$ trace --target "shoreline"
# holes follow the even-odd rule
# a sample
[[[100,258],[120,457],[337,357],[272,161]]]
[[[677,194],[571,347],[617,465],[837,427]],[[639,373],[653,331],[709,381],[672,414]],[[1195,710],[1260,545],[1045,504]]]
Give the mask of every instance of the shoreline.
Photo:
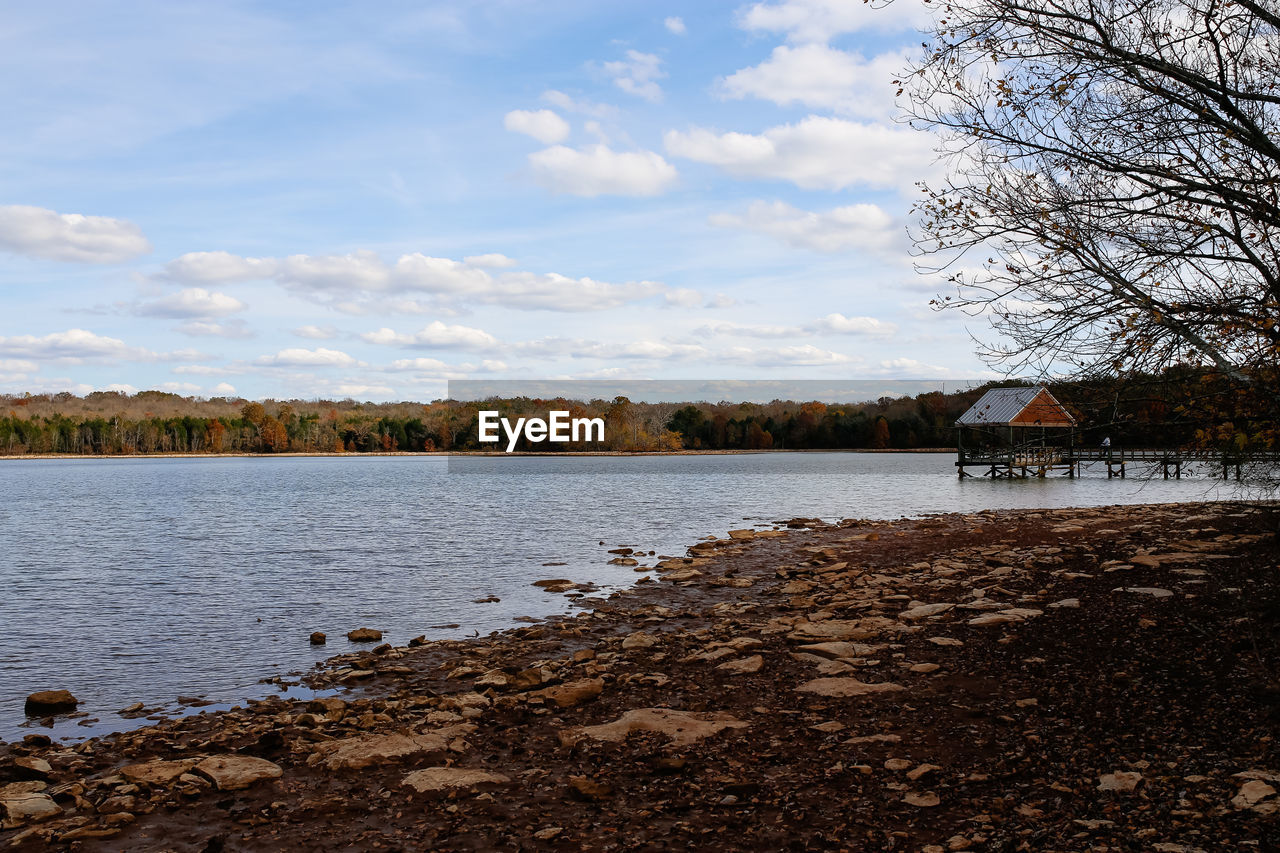
[[[876,454],[956,454],[957,448],[877,449],[859,448],[847,449],[773,449],[743,450],[739,449],[662,451],[555,451],[541,452],[465,451],[459,452],[437,451],[303,452],[262,453],[239,452],[235,453],[203,453],[97,454],[36,454],[0,455],[0,462],[28,460],[137,460],[141,459],[280,458],[322,458],[405,457],[498,457],[519,457],[526,458],[549,457],[616,457],[742,455],[769,454],[861,453]]]
[[[338,654],[302,679],[315,690],[343,687],[344,699],[303,702],[271,697],[239,709],[183,717],[73,746],[0,745],[0,769],[21,750],[50,762],[42,795],[60,810],[49,818],[0,832],[0,843],[31,849],[81,839],[88,849],[197,849],[217,832],[243,850],[314,844],[332,831],[356,847],[368,842],[358,808],[343,825],[325,825],[313,808],[323,778],[370,811],[383,809],[374,791],[383,785],[395,807],[432,815],[428,828],[387,818],[396,838],[457,849],[571,843],[593,846],[585,827],[606,811],[622,821],[614,838],[630,850],[665,838],[729,850],[742,838],[693,835],[653,811],[655,784],[665,801],[687,799],[683,814],[701,829],[742,824],[753,845],[776,846],[787,838],[820,842],[822,826],[784,819],[781,837],[766,815],[786,815],[773,800],[816,785],[831,802],[847,801],[862,823],[908,833],[915,849],[968,832],[975,850],[1024,826],[1056,822],[1077,833],[1082,818],[1101,824],[1087,808],[1056,815],[1042,805],[974,827],[969,801],[1005,790],[959,772],[967,760],[999,761],[988,751],[972,755],[930,731],[953,705],[1008,695],[1009,714],[1035,726],[1042,741],[1077,735],[1040,718],[1067,713],[1049,704],[1022,704],[1035,691],[1072,701],[1000,649],[1088,640],[1047,628],[1096,604],[1126,623],[1154,620],[1147,633],[1189,631],[1161,614],[1229,565],[1222,552],[1246,551],[1232,577],[1248,578],[1258,554],[1273,565],[1278,504],[1228,501],[952,514],[891,521],[846,520],[834,525],[799,519],[780,529],[697,543],[625,591],[578,603],[590,608],[472,640],[446,640]],[[225,752],[227,748],[281,771],[230,795],[244,807],[213,810],[219,779],[192,763],[166,780],[119,780],[119,767]],[[689,742],[650,713],[651,733],[614,744],[577,733],[653,706],[677,710],[685,727],[715,729]],[[972,577],[1007,607],[972,609],[957,623],[955,603],[907,617],[936,600],[958,577]],[[1226,808],[1230,837],[1255,840],[1271,823],[1261,811]],[[1078,792],[1081,773],[1106,774],[1100,765],[1058,771],[1059,784],[1102,808],[1123,798]],[[762,779],[732,771],[771,741],[783,742]],[[469,768],[468,782],[416,792],[407,779],[447,781],[454,766]],[[861,683],[856,694],[795,692],[823,680]],[[934,767],[909,780],[887,765],[915,752],[909,766]],[[714,783],[710,800],[688,788],[726,773],[743,781]],[[1158,556],[1109,567],[1100,557],[1110,552]],[[516,816],[535,831],[560,830],[542,838],[501,828]],[[1134,593],[1113,605],[1114,586],[1146,587],[1171,594]],[[1165,783],[1137,766],[1144,798]],[[1254,763],[1273,772],[1280,760],[1272,743]],[[406,753],[380,751],[394,737],[409,739]],[[956,634],[961,645],[930,643],[929,633]],[[1033,610],[975,627],[973,618]],[[1080,671],[1084,681],[1100,676],[1117,693],[1112,673]],[[348,746],[378,753],[368,760],[343,753]],[[881,791],[867,815],[866,787]],[[920,702],[934,724],[919,730]],[[985,730],[992,717],[963,719]],[[246,819],[271,803],[267,820]],[[1131,672],[1121,695],[1144,678]],[[1108,836],[1094,827],[1092,844]]]

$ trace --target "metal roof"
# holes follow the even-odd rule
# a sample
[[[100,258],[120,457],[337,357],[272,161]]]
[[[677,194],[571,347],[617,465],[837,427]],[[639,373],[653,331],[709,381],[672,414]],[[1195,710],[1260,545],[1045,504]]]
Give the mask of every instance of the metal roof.
[[[1075,420],[1044,386],[998,388],[989,390],[955,422],[957,426],[996,425],[1074,426]]]

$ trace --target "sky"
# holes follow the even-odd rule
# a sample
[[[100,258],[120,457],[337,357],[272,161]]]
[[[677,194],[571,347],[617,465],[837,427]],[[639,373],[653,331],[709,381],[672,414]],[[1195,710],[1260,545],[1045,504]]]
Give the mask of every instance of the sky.
[[[928,307],[943,286],[915,272],[907,230],[918,181],[938,176],[934,139],[900,121],[892,81],[921,47],[924,6],[909,0],[878,9],[854,0],[643,2],[472,0],[468,2],[52,3],[10,5],[0,37],[0,275],[0,392],[161,389],[185,395],[386,400],[438,398],[449,379],[970,378],[990,375],[973,350],[984,321]]]

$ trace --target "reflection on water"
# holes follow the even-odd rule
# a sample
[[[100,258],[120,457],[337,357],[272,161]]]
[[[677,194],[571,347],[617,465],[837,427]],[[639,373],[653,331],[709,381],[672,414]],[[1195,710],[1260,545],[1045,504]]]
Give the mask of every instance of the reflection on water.
[[[439,457],[137,459],[0,462],[0,590],[0,740],[20,737],[23,698],[37,689],[69,688],[108,731],[125,725],[114,712],[134,703],[172,704],[179,694],[230,703],[271,690],[257,680],[307,668],[317,660],[350,648],[344,633],[362,625],[381,629],[393,644],[415,636],[462,635],[508,627],[515,616],[562,612],[566,601],[529,585],[540,578],[563,577],[617,587],[637,577],[631,569],[607,565],[607,549],[627,545],[677,555],[698,538],[734,527],[798,516],[883,518],[985,508],[1090,505],[1233,497],[1231,488],[1205,480],[1108,480],[1104,470],[1082,479],[1014,482],[955,479],[952,456],[941,454],[792,453],[666,457],[482,458],[451,469]],[[329,646],[309,646],[312,630],[329,634]],[[86,733],[72,723],[58,726],[57,735]],[[500,602],[474,603],[495,594]]]

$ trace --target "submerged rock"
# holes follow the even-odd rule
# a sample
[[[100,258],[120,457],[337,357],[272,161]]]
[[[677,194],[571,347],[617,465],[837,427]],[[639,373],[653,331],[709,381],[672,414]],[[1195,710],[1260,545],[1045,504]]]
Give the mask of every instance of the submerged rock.
[[[67,690],[51,690],[33,693],[28,696],[25,703],[25,713],[30,716],[42,716],[70,712],[75,710],[79,703],[77,698]]]

